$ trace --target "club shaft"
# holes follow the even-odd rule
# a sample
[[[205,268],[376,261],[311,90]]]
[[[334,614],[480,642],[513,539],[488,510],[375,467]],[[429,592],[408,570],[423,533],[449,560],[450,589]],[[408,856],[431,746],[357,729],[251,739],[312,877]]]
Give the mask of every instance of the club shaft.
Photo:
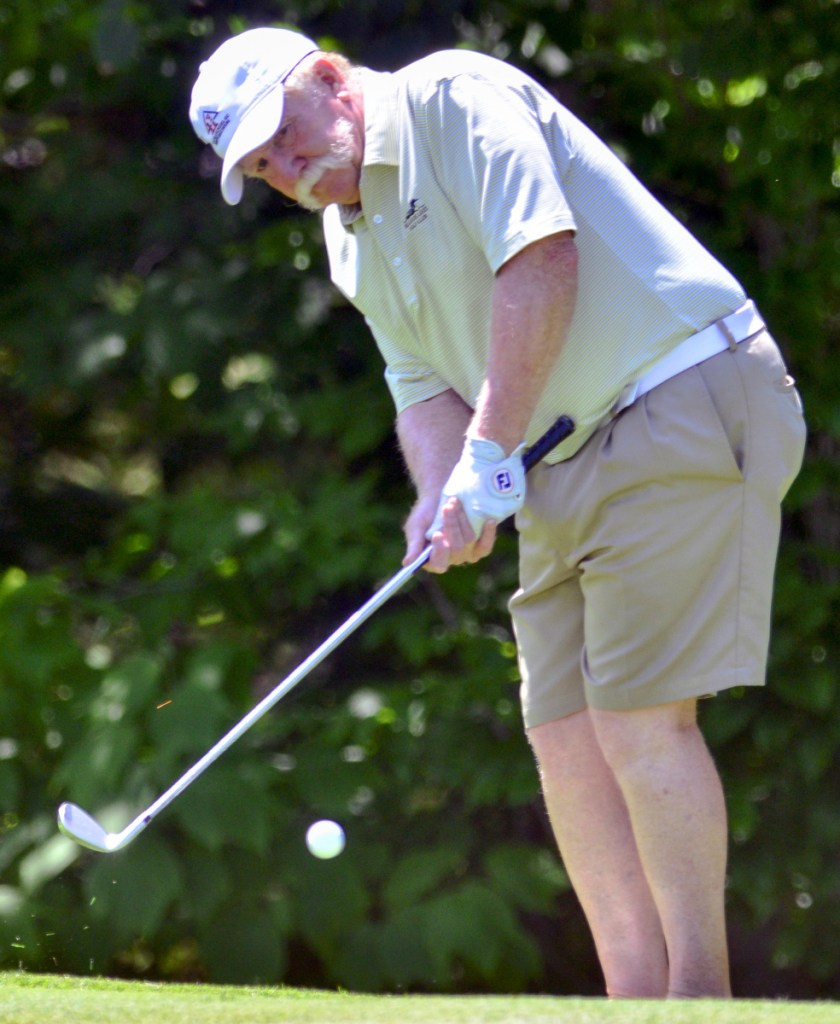
[[[433,546],[429,545],[413,561],[399,570],[295,669],[255,706],[159,797],[119,833],[109,838],[109,849],[117,850],[128,844],[138,834],[167,806],[276,704],[284,696],[309,674],[408,581],[430,558]],[[533,468],[543,457],[573,431],[574,425],[569,417],[561,416],[545,434],[525,453],[523,461],[526,472]]]
[[[255,706],[168,789],[120,833],[120,843],[126,842],[141,830],[260,719],[281,699],[335,650],[413,576],[428,560],[431,554],[431,546],[427,546],[415,560],[397,572],[295,669]]]

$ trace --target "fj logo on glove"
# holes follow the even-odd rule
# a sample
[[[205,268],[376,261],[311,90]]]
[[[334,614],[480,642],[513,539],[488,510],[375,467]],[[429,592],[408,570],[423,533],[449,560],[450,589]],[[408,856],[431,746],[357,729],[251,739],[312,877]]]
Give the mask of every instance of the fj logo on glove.
[[[442,527],[442,510],[448,499],[455,496],[459,499],[469,521],[474,537],[478,537],[488,519],[500,522],[517,512],[523,505],[525,494],[524,468],[522,457],[524,445],[520,445],[511,455],[506,457],[503,448],[496,442],[488,439],[467,437],[459,460],[443,488],[436,518],[427,536],[431,536]]]
[[[493,474],[492,481],[494,489],[500,494],[505,495],[511,493],[515,486],[513,476],[509,470],[505,469],[501,469]]]

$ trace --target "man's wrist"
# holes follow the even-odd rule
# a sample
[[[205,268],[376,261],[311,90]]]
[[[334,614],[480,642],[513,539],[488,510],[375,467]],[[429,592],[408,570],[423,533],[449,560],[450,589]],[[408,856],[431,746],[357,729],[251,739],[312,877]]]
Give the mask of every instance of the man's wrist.
[[[501,452],[501,458],[510,457],[522,444],[521,438],[506,431],[488,429],[479,423],[473,422],[466,431],[465,442],[472,440],[487,441],[497,445]]]

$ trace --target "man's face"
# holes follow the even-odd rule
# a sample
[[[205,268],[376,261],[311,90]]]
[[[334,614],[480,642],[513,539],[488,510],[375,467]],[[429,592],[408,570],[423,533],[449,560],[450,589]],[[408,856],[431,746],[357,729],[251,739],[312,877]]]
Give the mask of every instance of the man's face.
[[[317,80],[305,91],[286,94],[283,118],[275,137],[242,159],[240,165],[246,176],[262,179],[270,186],[310,210],[319,210],[332,203],[353,204],[359,202],[359,180],[363,149],[363,139],[358,120],[353,118],[353,108],[335,79]]]

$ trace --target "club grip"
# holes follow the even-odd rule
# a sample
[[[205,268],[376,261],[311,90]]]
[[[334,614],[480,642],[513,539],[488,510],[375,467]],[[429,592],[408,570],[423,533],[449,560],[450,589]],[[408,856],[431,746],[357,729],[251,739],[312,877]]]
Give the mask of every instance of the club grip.
[[[530,471],[537,464],[553,449],[572,434],[575,428],[574,422],[568,415],[561,415],[556,421],[525,453],[523,457],[523,464],[526,472]]]

